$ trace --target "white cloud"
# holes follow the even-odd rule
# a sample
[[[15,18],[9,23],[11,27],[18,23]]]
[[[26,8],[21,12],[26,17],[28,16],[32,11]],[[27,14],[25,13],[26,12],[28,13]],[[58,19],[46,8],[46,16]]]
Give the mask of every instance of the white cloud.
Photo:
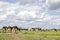
[[[50,0],[48,1],[49,3],[49,9],[56,10],[56,9],[60,9],[60,0]]]
[[[41,13],[38,17],[38,14],[37,17],[40,18],[36,21],[47,21],[52,20],[53,16],[53,15],[50,15],[45,12]],[[54,17],[55,17],[56,16],[54,16]]]
[[[60,2],[60,0],[49,0],[52,2],[50,3],[55,3]]]
[[[27,11],[22,11],[17,14],[18,17],[21,18],[25,18],[23,19],[27,18],[25,19],[30,18],[36,18],[36,12],[35,11],[31,11],[25,10]]]
[[[15,14],[15,10],[19,7],[19,4],[17,3],[13,4],[13,3],[4,2],[0,1],[0,19],[3,19],[8,18],[9,15],[14,15]]]
[[[35,18],[36,16],[37,11],[40,9],[41,9],[41,7],[37,5],[38,6],[26,5],[21,5],[18,3],[12,4],[14,3],[10,3],[6,2],[8,3],[4,2],[0,2],[1,4],[0,9],[1,7],[1,14],[5,14],[6,16],[13,15],[16,13],[18,17],[23,18],[23,17],[26,18]],[[3,6],[3,7],[2,8],[2,6]]]
[[[49,13],[48,14],[46,10],[43,10],[43,8],[48,9],[48,6],[49,6],[48,4],[48,0],[46,2],[43,6],[40,6],[40,5],[33,5],[33,3],[31,4],[26,3],[26,5],[23,5],[19,3],[16,3],[14,4],[14,3],[2,2],[2,1],[0,1],[0,22],[1,20],[6,20],[4,21],[5,22],[5,25],[7,23],[7,26],[9,24],[9,25],[20,25],[21,24],[21,26],[34,26],[34,25],[39,25],[39,26],[46,24],[45,22],[49,22],[50,23],[51,20],[51,23],[57,23],[58,24],[57,20],[58,21],[57,18],[60,19],[60,16],[56,16],[56,15],[51,15]],[[43,12],[40,13],[40,10],[42,10]],[[55,18],[57,21],[54,21]],[[55,2],[53,2],[54,4]],[[29,0],[32,1],[32,0]],[[60,23],[59,24],[60,25]],[[40,24],[42,24],[40,25]],[[35,1],[35,0],[34,1]],[[38,3],[39,4],[39,3]],[[51,6],[51,5],[50,6]],[[53,21],[54,21],[54,22]],[[55,24],[54,25],[55,25]],[[43,27],[43,26],[42,27]]]
[[[52,25],[58,25],[56,26],[60,25],[60,19],[55,19],[50,21]]]
[[[0,15],[0,21],[3,20],[4,20],[8,17],[5,15]]]

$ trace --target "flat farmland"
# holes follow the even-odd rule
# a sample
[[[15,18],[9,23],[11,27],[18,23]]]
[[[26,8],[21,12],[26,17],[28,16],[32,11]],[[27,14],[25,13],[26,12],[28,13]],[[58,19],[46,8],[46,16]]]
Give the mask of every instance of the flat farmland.
[[[0,33],[0,40],[60,40],[60,32],[51,31],[41,32],[34,32],[22,31],[23,32],[15,33]]]

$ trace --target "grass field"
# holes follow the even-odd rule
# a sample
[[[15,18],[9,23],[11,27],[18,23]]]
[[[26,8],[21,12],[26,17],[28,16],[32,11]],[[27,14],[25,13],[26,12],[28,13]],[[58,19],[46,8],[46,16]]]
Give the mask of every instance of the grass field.
[[[0,40],[60,40],[60,32],[56,32],[52,31],[50,32],[21,32],[16,34],[12,33],[0,33]]]

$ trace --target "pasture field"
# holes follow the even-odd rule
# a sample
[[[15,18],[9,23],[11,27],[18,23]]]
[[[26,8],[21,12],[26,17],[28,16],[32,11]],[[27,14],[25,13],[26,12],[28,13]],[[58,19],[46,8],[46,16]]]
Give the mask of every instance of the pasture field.
[[[0,33],[0,40],[60,40],[60,32],[50,31],[52,32],[34,32],[22,31],[23,32],[15,33]]]

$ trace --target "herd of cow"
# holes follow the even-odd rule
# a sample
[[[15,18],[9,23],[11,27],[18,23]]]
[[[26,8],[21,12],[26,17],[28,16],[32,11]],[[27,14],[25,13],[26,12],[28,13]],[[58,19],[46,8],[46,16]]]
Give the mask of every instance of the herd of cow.
[[[7,32],[13,32],[14,33],[18,31],[36,31],[34,32],[41,31],[57,31],[55,32],[60,31],[60,29],[44,29],[46,30],[39,28],[26,28],[28,29],[24,28],[19,28],[16,26],[10,27],[12,26],[3,26],[2,30],[4,30],[2,31],[6,33]]]

